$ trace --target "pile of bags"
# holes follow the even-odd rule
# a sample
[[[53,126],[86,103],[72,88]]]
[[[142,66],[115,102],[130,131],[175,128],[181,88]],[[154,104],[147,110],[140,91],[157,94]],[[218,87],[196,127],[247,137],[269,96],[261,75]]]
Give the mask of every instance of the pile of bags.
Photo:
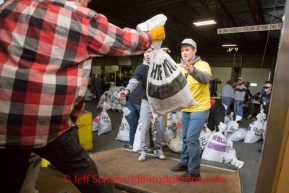
[[[112,131],[111,120],[108,114],[107,115],[107,110],[111,108],[111,107],[108,103],[104,102],[103,102],[102,106],[103,110],[93,119],[92,126],[92,131],[98,131],[98,135],[100,135]]]
[[[256,116],[257,120],[252,122],[251,122],[248,128],[239,128],[239,124],[237,122],[241,118],[238,116],[236,116],[236,120],[233,120],[233,114],[226,116],[224,120],[224,123],[220,123],[219,128],[219,132],[213,133],[209,136],[206,146],[202,155],[202,159],[220,162],[230,163],[235,166],[239,168],[243,167],[244,162],[237,159],[236,152],[233,146],[233,141],[239,141],[244,140],[244,143],[255,143],[260,139],[265,138],[265,132],[267,124],[263,117],[262,112],[261,112]]]
[[[122,87],[112,87],[107,91],[100,97],[99,102],[97,106],[97,108],[102,108],[102,106],[105,101],[107,103],[112,107],[109,109],[114,110],[122,111],[122,110],[125,106],[126,108],[126,98],[118,99],[118,93],[126,88]]]
[[[229,139],[228,139],[221,133],[225,132],[226,128],[225,124],[220,124],[219,127],[219,131],[211,134],[210,135],[207,142],[202,155],[202,159],[207,160],[209,160],[219,162],[230,163],[235,166],[239,168],[243,167],[244,163],[244,162],[238,160],[237,158],[235,149],[233,147],[233,141]]]
[[[112,125],[111,120],[107,112],[111,107],[109,104],[104,101],[102,105],[103,110],[93,119],[92,124],[92,131],[98,131],[98,135],[104,134],[112,131]],[[127,141],[129,141],[129,137],[130,127],[126,117],[130,112],[130,110],[126,107],[125,107],[122,109],[123,115],[121,122],[119,126],[119,132],[117,135],[116,140]]]

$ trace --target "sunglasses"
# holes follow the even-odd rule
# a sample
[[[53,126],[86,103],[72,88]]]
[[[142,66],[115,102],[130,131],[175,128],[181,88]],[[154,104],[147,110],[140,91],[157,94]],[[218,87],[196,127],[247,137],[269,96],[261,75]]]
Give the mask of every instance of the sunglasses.
[[[265,89],[272,88],[270,87],[262,87]]]

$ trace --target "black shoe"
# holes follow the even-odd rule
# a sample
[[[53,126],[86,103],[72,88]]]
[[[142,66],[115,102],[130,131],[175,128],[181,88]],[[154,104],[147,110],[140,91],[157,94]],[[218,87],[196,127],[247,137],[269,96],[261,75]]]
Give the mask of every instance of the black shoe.
[[[184,171],[188,171],[188,166],[183,165],[180,163],[176,166],[171,168],[171,171],[175,172]]]
[[[262,149],[258,149],[258,152],[261,153],[262,153]]]
[[[189,171],[188,170],[185,174],[178,176],[178,180],[184,182],[200,181],[201,177],[200,174],[194,174]]]
[[[242,123],[244,121],[240,120],[238,121],[236,122],[238,123]]]

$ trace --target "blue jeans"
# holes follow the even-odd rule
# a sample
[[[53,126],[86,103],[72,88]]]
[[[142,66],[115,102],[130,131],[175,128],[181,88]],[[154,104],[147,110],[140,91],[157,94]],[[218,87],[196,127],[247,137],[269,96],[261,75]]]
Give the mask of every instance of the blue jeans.
[[[238,115],[242,117],[243,119],[243,101],[235,100],[234,101],[234,112],[236,116]],[[239,105],[240,102],[241,105]]]
[[[130,138],[130,145],[133,145],[134,141],[134,139],[136,131],[138,125],[138,121],[140,116],[140,111],[141,105],[135,104],[128,101],[126,101],[128,108],[131,112],[127,115],[127,118],[129,123],[130,129],[130,134],[129,132]]]
[[[227,115],[228,109],[229,109],[232,98],[230,97],[222,97],[222,103],[226,105],[227,107],[227,109],[225,109],[225,117]]]
[[[0,182],[1,192],[19,192],[29,164],[29,159],[31,151],[48,160],[54,166],[66,175],[70,177],[71,181],[75,181],[75,177],[79,177],[90,176],[85,183],[81,182],[73,184],[83,193],[99,193],[108,192],[108,183],[98,183],[97,181],[99,174],[96,166],[89,156],[86,150],[83,149],[79,142],[77,127],[72,127],[53,141],[49,143],[45,146],[37,149],[24,150],[14,149],[0,149]]]
[[[200,174],[200,143],[199,139],[200,133],[205,123],[208,118],[210,112],[211,111],[207,110],[206,111],[198,112],[183,112],[182,115],[182,132],[183,146],[181,155],[180,162],[183,165],[187,165],[188,167],[188,171],[189,171],[194,174]]]

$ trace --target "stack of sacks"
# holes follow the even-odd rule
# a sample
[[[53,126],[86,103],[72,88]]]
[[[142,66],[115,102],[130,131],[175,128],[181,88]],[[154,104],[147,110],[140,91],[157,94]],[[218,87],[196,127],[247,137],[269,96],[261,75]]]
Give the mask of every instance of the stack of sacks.
[[[244,164],[244,162],[243,161],[239,161],[237,158],[235,149],[233,147],[233,142],[230,140],[228,140],[227,147],[226,146],[226,151],[223,158],[224,163],[230,163],[235,166],[239,168],[242,168]]]
[[[118,99],[118,93],[126,88],[122,87],[111,87],[109,90],[104,93],[100,99],[99,103],[97,107],[98,108],[102,108],[102,105],[104,101],[110,105],[112,110],[115,110],[122,111],[122,110],[126,105],[126,98]]]
[[[181,121],[182,123],[182,118],[180,118],[177,122],[177,131],[175,137],[175,138],[169,140],[167,144],[168,144],[168,148],[172,151],[177,153],[181,153],[183,144],[182,141],[182,126]],[[202,151],[206,145],[209,137],[212,133],[212,132],[205,124],[204,127],[201,132],[200,135],[199,139],[200,141],[200,150]],[[172,118],[173,120],[174,123],[174,118]],[[173,115],[175,114],[171,114]],[[173,117],[175,116],[171,116]]]
[[[225,124],[221,122],[218,127],[219,127],[219,131],[214,133],[211,133],[208,138],[208,141],[205,147],[202,155],[202,159],[213,161],[229,163],[239,168],[243,167],[244,162],[237,160],[235,148],[234,150],[233,145],[233,140],[238,141],[244,139],[246,133],[246,129],[244,128],[240,128],[239,130],[239,124],[235,121],[231,120],[233,119],[233,114],[229,115],[231,116],[225,116],[227,117],[226,124]],[[224,135],[222,134],[224,131]],[[201,138],[200,141],[201,143]]]

